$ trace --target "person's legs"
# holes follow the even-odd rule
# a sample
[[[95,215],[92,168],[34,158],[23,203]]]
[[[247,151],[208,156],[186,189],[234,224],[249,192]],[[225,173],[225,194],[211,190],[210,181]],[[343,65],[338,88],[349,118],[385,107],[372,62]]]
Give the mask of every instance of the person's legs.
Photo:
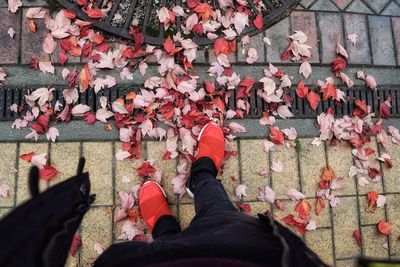
[[[153,239],[158,239],[170,236],[178,233],[181,232],[181,228],[179,223],[175,217],[171,215],[164,215],[158,219],[153,229],[152,234]]]

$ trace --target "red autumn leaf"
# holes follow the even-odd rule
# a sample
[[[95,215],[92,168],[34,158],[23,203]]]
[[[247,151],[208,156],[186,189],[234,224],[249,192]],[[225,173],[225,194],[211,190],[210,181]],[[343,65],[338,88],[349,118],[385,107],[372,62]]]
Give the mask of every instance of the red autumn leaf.
[[[356,116],[362,116],[366,114],[368,112],[366,103],[363,101],[359,99],[356,99],[354,102],[354,103],[356,107],[354,111],[353,110],[353,115]]]
[[[81,238],[80,237],[78,233],[75,233],[70,247],[69,252],[71,256],[75,256],[75,255],[79,248],[82,244]]]
[[[368,176],[372,179],[376,178],[378,176],[382,176],[382,174],[377,168],[369,167],[368,168]]]
[[[335,173],[332,168],[328,166],[328,167],[323,168],[322,170],[322,174],[321,176],[322,180],[327,181],[331,181],[336,177]]]
[[[213,12],[211,6],[206,3],[199,3],[194,9],[195,12],[198,13],[201,18],[202,18],[203,22],[207,20],[208,20],[209,17],[212,16]]]
[[[283,201],[276,199],[278,200],[275,200],[274,204],[276,208],[282,211],[286,210],[285,209],[285,205]]]
[[[93,112],[87,112],[86,114],[85,112],[84,119],[88,125],[92,125],[95,124],[96,120],[96,114]]]
[[[320,89],[320,91],[323,95],[323,101],[325,101],[329,99],[330,98],[335,99],[336,97],[336,88],[333,84],[329,83],[328,82],[325,86]]]
[[[269,137],[274,144],[284,144],[284,133],[277,128],[273,127],[270,127],[270,130]]]
[[[263,17],[261,13],[259,13],[256,17],[253,22],[254,26],[259,30],[261,30],[263,27]]]
[[[282,218],[282,221],[291,226],[296,226],[297,222],[294,220],[294,216],[290,214],[290,215],[285,216],[287,217]]]
[[[68,59],[67,55],[65,53],[61,52],[58,57],[58,62],[62,65],[64,65]]]
[[[32,19],[30,19],[28,25],[31,32],[36,32],[37,30],[36,24],[34,20]]]
[[[303,81],[300,81],[297,87],[296,92],[298,97],[301,98],[305,98],[307,95],[309,91],[308,87],[304,85]]]
[[[223,38],[221,37],[216,40],[214,44],[214,54],[217,56],[221,54],[229,55],[228,54],[230,50],[229,47],[229,42]]]
[[[66,17],[70,19],[74,19],[76,17],[76,13],[72,11],[67,9],[63,9],[63,12],[65,16]]]
[[[385,101],[380,103],[379,107],[379,111],[382,118],[387,119],[390,117],[391,113],[391,106],[390,104],[392,99],[389,95]]]
[[[151,166],[150,162],[146,161],[138,169],[137,167],[137,172],[139,176],[144,177],[149,177],[150,174],[156,172],[156,169],[152,166]]]
[[[53,167],[48,165],[44,165],[43,168],[44,169],[41,169],[39,173],[40,179],[47,180],[51,180],[57,175],[58,171]]]
[[[88,3],[87,0],[78,0],[76,1],[78,5],[83,6],[87,6]]]
[[[195,8],[200,2],[200,0],[188,0],[186,3],[189,8]]]
[[[308,201],[304,200],[302,200],[298,202],[295,208],[295,211],[298,213],[299,217],[305,220],[309,220],[308,219],[310,215],[311,209],[311,205]]]
[[[378,197],[378,193],[374,191],[372,191],[367,193],[368,207],[369,210],[374,209],[376,206]]]
[[[392,227],[391,223],[384,220],[380,220],[378,223],[377,227],[379,232],[384,235],[389,235],[390,233],[391,227]]]
[[[165,41],[163,45],[163,46],[167,53],[172,53],[175,49],[176,47],[174,43],[173,42],[173,41],[169,35],[168,37]]]
[[[24,160],[28,162],[31,162],[32,157],[37,153],[34,152],[29,152],[31,153],[22,154],[20,157],[20,159]]]
[[[252,210],[250,205],[246,203],[238,203],[236,204],[239,209],[245,213],[250,213],[251,211]]]
[[[311,108],[312,109],[315,111],[316,111],[318,105],[321,100],[320,96],[316,93],[312,91],[310,91],[307,95],[307,101],[308,101]]]
[[[317,198],[317,199],[315,211],[316,215],[320,215],[320,214],[325,207],[325,200],[322,198],[321,197]]]
[[[135,207],[127,211],[127,213],[128,219],[133,220],[135,222],[140,216],[141,218],[141,214],[139,208]]]
[[[92,8],[94,9],[88,9],[85,11],[87,15],[91,18],[95,19],[99,19],[105,17],[106,15],[101,9],[97,8]]]
[[[353,235],[353,236],[355,239],[358,246],[360,247],[362,243],[361,236],[361,231],[359,230],[354,230]]]
[[[163,156],[162,158],[163,160],[167,160],[171,159],[171,152],[170,151],[166,151]]]
[[[332,62],[332,72],[336,74],[336,75],[340,75],[340,72],[344,70],[346,68],[347,64],[347,63],[344,57],[340,56],[336,56],[338,57],[333,61]]]

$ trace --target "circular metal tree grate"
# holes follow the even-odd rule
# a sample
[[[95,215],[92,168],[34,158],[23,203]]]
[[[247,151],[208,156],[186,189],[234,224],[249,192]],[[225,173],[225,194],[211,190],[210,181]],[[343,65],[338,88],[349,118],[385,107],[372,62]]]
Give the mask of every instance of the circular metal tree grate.
[[[180,0],[169,1],[165,0],[113,0],[111,9],[108,13],[107,17],[100,20],[93,20],[79,7],[75,0],[57,0],[55,1],[65,8],[75,12],[80,19],[93,22],[94,26],[109,33],[128,39],[133,39],[129,32],[130,25],[134,19],[138,20],[140,28],[145,37],[145,43],[153,45],[162,45],[167,36],[174,33],[181,32],[182,21],[181,17],[176,17],[176,23],[170,26],[168,30],[164,32],[164,26],[158,21],[157,12],[161,7],[171,8],[175,6],[181,6],[185,11],[190,13],[190,9]],[[259,0],[257,1],[249,0],[248,8],[251,14],[249,16],[249,26],[244,29],[240,36],[246,35],[253,35],[261,31],[256,28],[252,22],[260,12],[254,3],[260,1],[264,4],[261,10],[263,17],[263,29],[270,27],[284,18],[297,6],[300,0]],[[214,42],[205,36],[200,36],[191,32],[191,38],[199,45],[207,45]],[[219,0],[208,0],[208,4],[215,10],[219,8]],[[102,8],[106,0],[98,0],[95,2],[97,7]]]

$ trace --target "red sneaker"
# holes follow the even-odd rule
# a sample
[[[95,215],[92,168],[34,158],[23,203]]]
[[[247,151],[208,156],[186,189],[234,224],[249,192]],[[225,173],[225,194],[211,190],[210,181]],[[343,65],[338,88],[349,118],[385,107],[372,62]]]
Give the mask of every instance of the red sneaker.
[[[141,214],[150,229],[153,230],[156,223],[159,218],[165,215],[173,215],[173,214],[168,205],[165,192],[164,191],[159,184],[153,181],[148,181],[143,184],[140,190],[139,195],[139,206]]]
[[[217,169],[221,168],[225,154],[225,139],[222,130],[220,126],[213,122],[208,122],[202,129],[198,137],[198,152],[195,158],[198,159],[202,157],[208,157],[212,159]]]

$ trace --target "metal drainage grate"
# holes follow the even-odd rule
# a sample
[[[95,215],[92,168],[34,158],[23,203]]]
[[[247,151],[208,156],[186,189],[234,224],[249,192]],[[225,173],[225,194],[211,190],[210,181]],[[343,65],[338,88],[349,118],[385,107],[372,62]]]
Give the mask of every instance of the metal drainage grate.
[[[326,111],[327,107],[332,107],[338,117],[352,114],[354,107],[354,99],[360,99],[366,102],[366,104],[371,106],[373,112],[379,115],[379,103],[385,100],[389,95],[392,96],[392,117],[400,117],[400,88],[396,88],[388,86],[386,87],[381,86],[379,90],[373,91],[361,86],[356,86],[350,89],[346,88],[341,88],[349,98],[348,102],[335,103],[331,100],[319,104],[316,112],[310,109],[306,99],[301,99],[296,96],[295,90],[290,90],[290,96],[293,98],[291,110],[296,119],[316,118],[317,114]],[[23,111],[17,114],[12,112],[9,108],[14,103],[20,106],[24,102],[23,97],[28,93],[29,88],[13,87],[5,87],[0,90],[0,120],[6,121],[15,119],[26,112]],[[100,105],[99,98],[103,95],[107,97],[111,103],[118,98],[123,97],[132,90],[132,86],[128,87],[124,87],[105,89],[100,92],[96,95],[93,90],[89,90],[79,96],[79,103],[85,104],[96,110]],[[256,95],[255,90],[252,90],[252,96],[247,98],[250,104],[250,112],[244,117],[250,119],[257,119],[262,117],[262,112],[268,108],[268,104],[264,102],[261,98]],[[54,93],[53,106],[58,99],[63,104],[64,102],[62,94],[63,87],[57,87]],[[229,109],[236,110],[236,100],[235,98],[236,92],[230,98],[228,104]],[[37,88],[30,88],[32,90]]]
[[[170,8],[174,6],[181,6],[185,9],[189,9],[186,4],[182,4],[182,0],[166,1],[168,0],[117,0],[113,1],[113,5],[106,18],[99,20],[94,20],[88,17],[86,13],[76,4],[75,0],[54,0],[65,8],[74,11],[80,19],[93,22],[94,26],[109,33],[128,39],[133,40],[132,36],[128,32],[133,19],[138,19],[141,30],[145,37],[145,43],[155,45],[162,45],[166,36],[177,32],[181,32],[181,26],[182,22],[180,17],[177,17],[175,25],[171,25],[167,32],[164,31],[164,27],[159,21],[157,17],[157,10],[162,7]],[[261,11],[263,16],[264,28],[270,27],[290,14],[290,13],[298,4],[301,0],[258,0],[262,1],[265,7]],[[202,36],[192,33],[191,38],[199,45],[208,45],[214,41]],[[259,12],[255,5],[253,0],[249,0],[249,8],[252,14],[248,17],[251,23]],[[243,30],[241,36],[248,34],[251,35],[261,31],[256,28],[252,24]],[[208,0],[207,3],[217,9],[219,8],[219,1],[215,0]],[[96,6],[101,8],[106,1],[102,0],[96,0]],[[117,14],[119,20],[114,20]]]

